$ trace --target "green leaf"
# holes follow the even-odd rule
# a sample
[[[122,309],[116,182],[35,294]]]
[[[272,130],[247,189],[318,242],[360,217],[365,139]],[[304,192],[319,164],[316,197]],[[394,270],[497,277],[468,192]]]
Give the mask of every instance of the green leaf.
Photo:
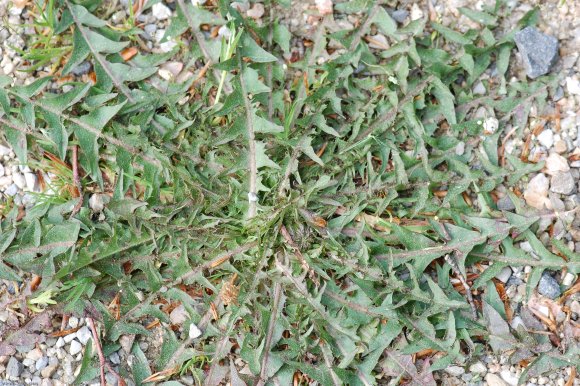
[[[242,56],[250,59],[254,62],[260,63],[269,62],[273,62],[277,61],[276,57],[266,51],[259,46],[248,34],[244,33],[242,37],[242,43],[240,48]]]
[[[78,374],[73,383],[76,385],[84,384],[88,382],[97,377],[99,373],[99,369],[92,360],[92,346],[93,342],[91,338],[87,343],[84,349],[83,357],[81,362],[81,366]]]
[[[462,34],[440,24],[435,22],[430,22],[433,29],[441,34],[446,40],[457,43],[462,45],[466,45],[471,44],[471,40],[467,38]]]
[[[284,128],[269,121],[268,120],[254,114],[253,122],[254,120],[254,131],[257,133],[279,133],[284,131]]]
[[[275,23],[273,30],[273,39],[282,49],[286,53],[290,53],[290,45],[291,35],[288,29],[281,23]]]
[[[107,23],[105,21],[98,18],[88,11],[84,6],[70,3],[69,8],[71,12],[79,22],[86,26],[98,28],[107,26]]]
[[[135,361],[133,361],[132,372],[133,378],[137,386],[138,385],[142,385],[144,380],[152,374],[150,369],[148,365],[149,361],[145,356],[139,345],[140,344],[134,344],[131,352],[135,357]]]
[[[75,28],[73,35],[73,50],[71,55],[69,59],[63,68],[61,72],[63,76],[68,74],[77,66],[86,59],[91,52],[89,46],[80,32],[79,28]]]
[[[483,25],[490,26],[495,26],[497,23],[497,19],[496,17],[485,12],[463,7],[459,7],[458,9],[460,13],[466,16],[472,20]]]
[[[451,126],[457,123],[455,112],[454,97],[449,90],[438,78],[434,78],[432,82],[433,86],[432,92],[437,99],[441,107],[446,119]]]
[[[256,95],[262,93],[268,92],[271,90],[259,80],[259,76],[257,71],[249,67],[244,67],[244,78],[246,89],[246,91],[250,94]]]
[[[395,21],[394,21],[383,7],[378,7],[378,10],[373,20],[376,25],[383,34],[391,36],[395,33],[397,29],[397,25]]]
[[[265,144],[260,141],[256,141],[256,164],[258,168],[266,167],[276,169],[280,169],[280,166],[274,162],[267,156],[266,151]]]

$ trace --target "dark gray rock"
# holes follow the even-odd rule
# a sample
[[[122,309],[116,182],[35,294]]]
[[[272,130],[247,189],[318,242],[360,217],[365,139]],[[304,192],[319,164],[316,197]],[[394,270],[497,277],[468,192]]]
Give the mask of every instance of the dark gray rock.
[[[533,27],[527,27],[516,33],[514,40],[523,59],[527,74],[531,79],[547,74],[558,59],[558,40],[551,36],[542,33]]]
[[[497,205],[498,210],[500,210],[511,211],[515,209],[515,205],[514,204],[509,196],[504,196],[498,200]]]
[[[542,295],[552,299],[559,297],[561,293],[560,287],[558,281],[551,276],[551,275],[546,272],[544,272],[539,282],[538,287],[538,292]]]
[[[83,61],[75,67],[73,68],[71,72],[76,76],[80,76],[89,73],[92,67],[91,63],[88,61]]]
[[[10,357],[10,358],[6,367],[6,376],[9,378],[18,378],[21,374],[23,370],[23,366],[21,362],[19,361],[14,357]]]
[[[406,10],[402,9],[398,9],[393,11],[390,16],[397,22],[402,24],[403,23],[404,23],[407,18],[409,14],[410,13]]]

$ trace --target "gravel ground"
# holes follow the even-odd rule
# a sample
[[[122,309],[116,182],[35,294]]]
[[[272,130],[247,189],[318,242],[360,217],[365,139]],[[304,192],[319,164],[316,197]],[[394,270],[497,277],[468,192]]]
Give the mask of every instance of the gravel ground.
[[[529,138],[528,160],[536,162],[544,160],[546,164],[542,171],[522,182],[519,192],[528,204],[540,211],[557,212],[556,216],[547,216],[540,221],[538,236],[545,244],[552,238],[564,240],[573,251],[580,252],[580,214],[574,211],[580,202],[580,117],[576,112],[580,103],[580,78],[578,61],[580,42],[580,5],[574,1],[524,2],[508,0],[512,13],[502,24],[506,31],[512,28],[521,17],[535,5],[540,5],[542,18],[537,29],[558,39],[560,46],[560,58],[552,72],[562,72],[561,92],[553,102],[549,120],[545,111],[532,111],[530,124],[520,137],[513,136],[504,143],[506,152],[520,156]],[[11,356],[0,356],[0,379],[0,386],[31,385],[55,386],[71,384],[79,370],[84,347],[91,338],[91,332],[84,319],[72,317],[65,323],[56,318],[51,321],[53,331],[62,336],[43,335],[44,340],[35,347],[20,347],[19,352]],[[513,314],[509,321],[512,327],[543,331],[547,329],[533,314],[555,319],[559,329],[580,318],[580,294],[571,295],[561,306],[552,301],[579,279],[567,272],[547,272],[541,279],[537,295],[525,303],[525,288],[531,267],[507,267],[496,276],[496,287],[503,287]],[[14,152],[4,144],[0,144],[0,213],[14,205],[32,206],[49,184],[52,176],[39,168],[19,164]],[[36,76],[47,75],[51,68],[44,68],[33,74],[18,71],[24,64],[14,48],[25,48],[28,34],[33,31],[22,26],[30,21],[27,9],[17,8],[9,0],[0,0],[0,16],[10,27],[0,28],[0,74],[10,75],[16,84],[29,84]],[[436,376],[443,385],[468,385],[515,386],[523,369],[518,365],[510,364],[507,356],[497,356],[487,353],[461,366],[450,366]],[[481,9],[483,0],[434,0],[431,12],[424,2],[405,1],[392,15],[397,21],[403,23],[435,13],[441,17],[443,23],[460,30],[478,26],[456,11],[462,5]],[[175,8],[173,3],[161,2],[137,17],[143,28],[141,48],[155,52],[168,52],[176,45],[175,41],[160,43]],[[319,21],[308,12],[313,2],[303,2],[280,14],[292,32],[304,36],[310,34]],[[580,386],[580,376],[570,383],[571,369],[567,368],[544,377],[534,378],[526,385]],[[120,371],[119,366],[136,360],[130,351],[132,341],[122,339],[122,346],[110,351],[109,358],[115,371]],[[162,327],[155,327],[151,336],[137,343],[150,359],[160,351]],[[21,325],[20,315],[9,309],[0,310],[0,336],[4,329]],[[159,76],[166,79],[177,76],[183,67],[183,63],[171,62],[160,68]],[[526,79],[522,57],[517,54],[511,64],[513,80]],[[240,10],[259,21],[265,11],[257,4],[250,7],[240,2]],[[498,206],[504,210],[513,210],[514,206],[507,194],[507,189],[498,189]],[[355,14],[336,21],[331,28],[338,30],[352,27],[359,20]],[[0,301],[16,294],[18,283],[4,282],[0,289]],[[482,106],[473,116],[485,118],[488,125],[497,124],[492,112]],[[80,79],[86,77],[92,66],[87,61],[76,68],[73,74]],[[112,24],[122,24],[127,16],[123,9],[111,14]],[[491,74],[485,73],[473,92],[488,94],[484,84]],[[171,314],[171,321],[178,325],[182,316],[178,307]],[[108,370],[107,381],[110,385],[118,385],[117,378]],[[296,39],[294,53],[301,54],[305,48]],[[194,385],[193,377],[183,376],[180,381],[187,385]],[[532,253],[530,244],[524,241],[519,247]],[[319,60],[326,60],[331,55],[323,54]],[[221,28],[218,34],[227,34],[227,30]],[[340,55],[341,50],[335,50],[332,55]],[[56,82],[51,87],[64,87]],[[39,177],[48,184],[39,184]],[[127,6],[121,0],[120,7]],[[91,384],[99,385],[98,379]]]

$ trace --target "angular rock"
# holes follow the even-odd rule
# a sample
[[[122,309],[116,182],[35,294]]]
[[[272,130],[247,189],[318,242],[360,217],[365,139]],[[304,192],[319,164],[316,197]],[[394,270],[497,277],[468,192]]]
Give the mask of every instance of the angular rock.
[[[551,181],[551,185],[550,190],[555,193],[563,194],[567,195],[573,193],[575,186],[575,182],[570,172],[564,172],[562,173],[558,173],[552,176]]]
[[[172,14],[171,9],[162,3],[157,3],[152,6],[152,15],[158,20],[164,20],[170,18]]]
[[[469,367],[469,371],[473,373],[483,373],[487,372],[487,368],[484,363],[480,362],[476,362]]]
[[[15,357],[11,357],[6,367],[6,376],[9,378],[17,378],[21,375],[23,370],[23,366],[21,362],[16,359]]]
[[[83,327],[79,329],[76,333],[76,336],[82,345],[86,345],[88,341],[92,336],[91,332],[87,326],[83,326]]]
[[[487,382],[488,386],[507,386],[507,383],[503,381],[500,377],[494,374],[488,373],[485,378],[486,382]]]
[[[575,77],[567,77],[566,80],[566,87],[569,93],[571,94],[580,95],[580,80],[579,80]]]
[[[72,69],[71,73],[76,76],[81,76],[89,73],[92,67],[92,66],[91,62],[87,61],[83,61]]]
[[[555,153],[551,153],[546,159],[546,173],[552,175],[561,172],[566,172],[570,170],[568,162],[565,157]]]
[[[264,15],[265,9],[263,3],[255,3],[252,8],[247,11],[247,16],[254,19],[260,19]],[[327,0],[318,0],[316,3],[319,10],[322,14],[327,14],[332,13],[332,2],[329,3]],[[330,6],[330,12],[326,9]]]
[[[524,197],[527,204],[537,209],[544,209],[545,204],[549,201],[547,197],[549,188],[549,181],[543,173],[539,173],[529,181],[528,185],[524,193]]]
[[[449,374],[450,375],[457,377],[462,375],[463,373],[464,375],[465,370],[463,367],[457,366],[450,366],[445,369],[445,372]]]
[[[183,305],[180,305],[173,310],[172,310],[169,316],[171,323],[175,325],[180,325],[184,323],[188,318],[189,320],[189,315]]]
[[[510,372],[509,370],[502,370],[500,373],[501,378],[508,384],[512,386],[517,386],[519,381],[519,376]]]
[[[556,299],[560,296],[561,292],[559,284],[550,274],[544,272],[539,282],[538,287],[538,292],[542,295],[552,299]]]
[[[543,130],[537,137],[538,140],[542,146],[547,147],[545,148],[549,149],[553,146],[554,142],[554,135],[552,131],[553,130]]]
[[[397,9],[392,12],[390,16],[397,22],[401,24],[405,22],[405,21],[409,15],[409,13],[407,10],[403,9]]]
[[[558,59],[558,40],[551,36],[541,33],[535,28],[529,26],[516,33],[514,39],[524,62],[527,76],[533,79],[546,74],[549,72]]]
[[[15,196],[18,192],[19,190],[16,184],[11,184],[7,189],[6,187],[5,193],[6,195],[11,196]]]
[[[497,279],[503,283],[505,283],[509,280],[512,275],[512,269],[509,267],[504,267],[496,276]]]
[[[57,365],[50,365],[52,366],[48,366],[41,370],[41,374],[43,378],[50,378],[56,371],[58,367]]]
[[[515,209],[515,205],[514,204],[509,196],[504,196],[497,201],[497,206],[498,210],[500,210],[511,211]]]
[[[73,356],[81,352],[82,350],[82,346],[77,340],[73,340],[70,345],[69,352]]]
[[[43,369],[48,366],[49,361],[47,356],[43,356],[43,357],[37,360],[35,364],[35,367],[37,371],[41,371]]]

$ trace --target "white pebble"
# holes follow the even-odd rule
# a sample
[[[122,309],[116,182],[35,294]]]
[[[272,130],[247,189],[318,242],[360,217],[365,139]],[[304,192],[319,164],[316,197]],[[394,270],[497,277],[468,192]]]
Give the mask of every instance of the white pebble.
[[[73,340],[70,345],[69,352],[73,356],[81,352],[82,350],[82,346],[77,340]]]
[[[18,193],[19,189],[18,188],[15,184],[11,184],[7,189],[6,187],[5,194],[9,196],[14,196]]]
[[[572,94],[580,95],[580,81],[575,77],[567,77],[566,80],[566,87],[569,93]]]
[[[202,333],[200,329],[193,323],[191,323],[189,329],[189,335],[191,339],[195,339],[202,335]]]
[[[92,336],[91,332],[87,326],[83,326],[83,327],[79,329],[76,333],[76,336],[82,345],[85,345]]]
[[[575,275],[569,272],[567,272],[562,281],[562,283],[564,286],[568,286],[572,284],[573,283],[575,279]]]
[[[79,324],[79,319],[77,317],[71,316],[69,319],[68,323],[71,328],[76,328]]]
[[[487,117],[483,123],[483,127],[485,131],[485,132],[493,134],[499,127],[499,120],[494,117]]]
[[[60,348],[64,347],[65,343],[64,339],[62,338],[64,337],[59,337],[57,341],[56,342],[55,346],[56,348]]]
[[[9,155],[11,151],[11,149],[5,146],[1,145],[0,146],[0,156],[4,157]]]
[[[21,191],[26,185],[26,181],[23,175],[19,173],[14,173],[12,179],[13,177],[13,182]]]
[[[12,184],[13,180],[12,181],[12,176],[8,175],[5,176],[1,177],[0,178],[0,188],[8,186]],[[9,170],[8,168],[7,170]]]
[[[507,383],[512,386],[517,386],[519,379],[519,377],[508,370],[502,370],[500,373],[501,378]]]
[[[65,335],[63,338],[65,343],[69,343],[76,338],[76,333],[72,333],[72,334]]]
[[[543,130],[537,137],[537,139],[540,143],[543,146],[548,149],[549,149],[553,146],[554,142],[554,135],[552,131],[553,130]]]
[[[25,173],[24,176],[25,181],[26,185],[26,189],[24,190],[31,191],[35,191],[37,179],[36,175],[32,173]]]
[[[172,14],[171,10],[165,5],[161,3],[157,3],[153,5],[152,9],[152,13],[155,18],[159,20],[164,20],[170,18]]]

